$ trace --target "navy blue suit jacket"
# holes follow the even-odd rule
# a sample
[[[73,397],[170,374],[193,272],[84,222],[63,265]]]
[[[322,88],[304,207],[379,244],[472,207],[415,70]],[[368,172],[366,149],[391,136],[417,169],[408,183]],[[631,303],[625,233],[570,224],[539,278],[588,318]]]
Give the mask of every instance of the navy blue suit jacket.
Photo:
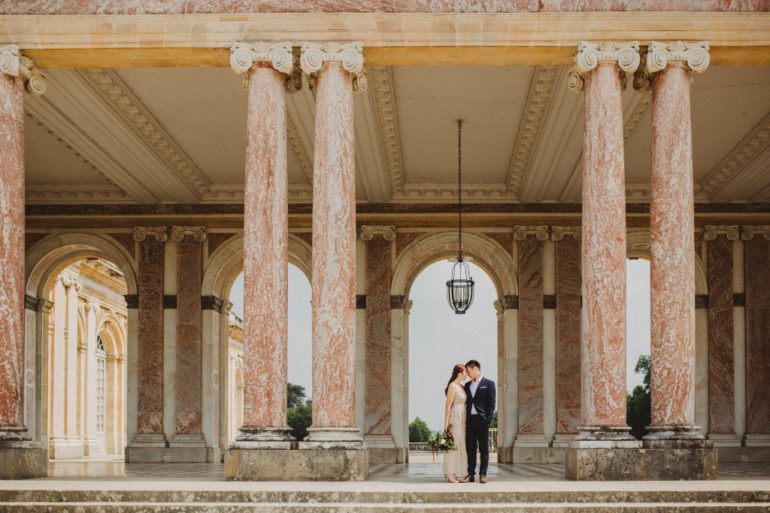
[[[486,378],[482,378],[479,383],[476,391],[476,395],[472,397],[471,388],[471,380],[465,384],[465,390],[467,395],[466,410],[467,417],[470,418],[472,406],[475,406],[477,412],[486,423],[490,425],[495,410],[496,402],[496,386],[494,382]]]

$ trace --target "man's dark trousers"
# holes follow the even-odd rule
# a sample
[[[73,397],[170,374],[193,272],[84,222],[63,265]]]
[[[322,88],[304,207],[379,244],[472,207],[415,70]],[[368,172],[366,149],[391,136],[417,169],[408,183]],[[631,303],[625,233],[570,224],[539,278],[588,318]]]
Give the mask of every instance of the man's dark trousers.
[[[466,448],[468,456],[468,471],[470,476],[475,476],[477,449],[480,453],[480,464],[479,475],[486,475],[489,462],[489,425],[481,415],[469,415],[466,430]]]

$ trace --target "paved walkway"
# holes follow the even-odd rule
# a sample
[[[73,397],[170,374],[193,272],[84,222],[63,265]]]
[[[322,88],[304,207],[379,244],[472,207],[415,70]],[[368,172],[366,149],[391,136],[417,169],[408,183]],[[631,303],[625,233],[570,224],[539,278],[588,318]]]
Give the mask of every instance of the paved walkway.
[[[167,463],[163,464],[137,463],[127,464],[119,460],[99,460],[53,461],[49,463],[49,477],[32,480],[39,482],[64,481],[126,481],[145,482],[149,481],[202,482],[223,482],[223,465],[211,463]],[[431,454],[411,454],[409,465],[376,465],[371,467],[369,482],[426,484],[435,483],[444,484],[440,456],[434,464]],[[564,477],[564,467],[560,465],[524,464],[515,465],[497,464],[493,455],[488,474],[491,483],[515,483],[519,482],[560,483],[572,483]],[[719,481],[764,481],[770,487],[770,463],[721,463],[719,467]]]

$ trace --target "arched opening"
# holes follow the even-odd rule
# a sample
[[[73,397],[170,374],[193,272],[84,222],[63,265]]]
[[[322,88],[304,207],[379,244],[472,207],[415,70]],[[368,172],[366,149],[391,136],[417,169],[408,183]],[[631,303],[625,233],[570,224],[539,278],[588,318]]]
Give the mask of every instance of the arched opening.
[[[43,409],[50,459],[122,457],[126,438],[126,349],[128,311],[125,296],[128,291],[124,274],[118,266],[107,259],[94,256],[82,257],[74,256],[57,263],[42,283],[41,296],[45,303],[43,324],[45,360],[44,371],[45,376]]]
[[[464,364],[471,359],[480,361],[483,376],[498,382],[498,324],[495,303],[499,296],[491,277],[480,267],[470,262],[471,274],[475,281],[475,297],[471,308],[463,315],[456,315],[447,304],[445,283],[451,271],[452,263],[443,259],[427,266],[416,277],[408,293],[412,303],[409,326],[409,391],[408,406],[410,426],[410,464],[430,460],[431,456],[425,453],[424,426],[432,432],[443,430],[445,397],[444,392],[454,364]],[[490,460],[496,463],[497,433],[496,422],[490,431]]]
[[[288,267],[288,372],[287,379],[293,391],[290,398],[290,406],[293,399],[303,405],[311,399],[312,385],[311,316],[311,287],[309,278],[301,268],[291,262]],[[232,440],[238,435],[243,419],[244,378],[243,361],[243,275],[241,271],[234,281],[229,294],[229,300],[232,306],[228,322],[228,351],[227,360],[229,364],[228,379],[228,439]]]

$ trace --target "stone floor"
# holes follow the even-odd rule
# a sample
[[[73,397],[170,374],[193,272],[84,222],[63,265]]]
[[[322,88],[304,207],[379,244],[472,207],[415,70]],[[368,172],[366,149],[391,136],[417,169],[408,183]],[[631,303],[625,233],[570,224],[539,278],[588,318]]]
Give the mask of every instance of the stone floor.
[[[223,481],[223,464],[201,464],[179,463],[151,464],[126,464],[119,459],[56,461],[49,462],[49,476],[38,481],[64,480],[149,481]],[[443,481],[440,456],[434,460],[431,454],[418,453],[410,455],[410,463],[406,465],[377,465],[370,468],[370,482],[396,483],[434,483]],[[554,482],[566,481],[563,465],[547,465],[535,464],[509,465],[497,464],[493,454],[488,474],[491,482],[507,483],[523,481]],[[719,480],[770,480],[770,463],[721,463],[719,467]]]

